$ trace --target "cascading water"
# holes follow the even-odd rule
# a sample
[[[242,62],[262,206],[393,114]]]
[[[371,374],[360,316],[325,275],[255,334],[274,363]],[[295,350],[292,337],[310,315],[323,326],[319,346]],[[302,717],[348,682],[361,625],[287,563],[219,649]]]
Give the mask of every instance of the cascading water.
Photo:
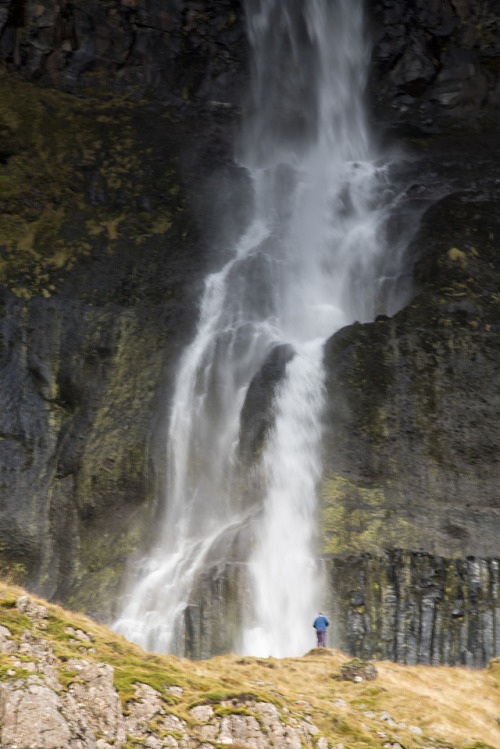
[[[321,585],[314,558],[316,486],[321,474],[321,416],[323,400],[322,342],[352,320],[371,320],[379,312],[391,314],[402,304],[396,293],[402,245],[386,242],[386,226],[395,198],[384,163],[372,145],[362,104],[367,57],[360,0],[246,0],[248,34],[252,51],[252,84],[248,113],[243,124],[238,160],[247,169],[253,185],[255,213],[228,263],[206,279],[197,333],[180,362],[168,434],[169,479],[163,525],[158,544],[138,566],[128,601],[115,628],[148,649],[183,654],[183,614],[194,584],[217,548],[219,556],[226,547],[221,541],[249,524],[256,540],[248,554],[250,600],[245,628],[234,647],[250,655],[298,655],[310,647],[311,622],[321,598]],[[263,490],[253,503],[243,497],[236,480],[240,418],[250,384],[276,346],[286,343],[295,351],[274,397],[274,426],[268,434],[258,470]],[[293,623],[293,635],[282,641],[282,621]]]
[[[321,411],[323,398],[322,339],[298,345],[295,356],[289,364],[286,377],[277,395],[275,404],[276,416],[275,427],[268,440],[262,462],[263,473],[266,479],[267,491],[261,520],[256,529],[256,547],[251,557],[249,567],[253,596],[254,619],[244,631],[242,651],[247,654],[278,657],[303,654],[311,644],[311,615],[316,609],[321,591],[312,546],[315,529],[316,503],[316,484],[320,477],[320,464]],[[283,634],[284,623],[292,623],[286,630],[286,639]]]

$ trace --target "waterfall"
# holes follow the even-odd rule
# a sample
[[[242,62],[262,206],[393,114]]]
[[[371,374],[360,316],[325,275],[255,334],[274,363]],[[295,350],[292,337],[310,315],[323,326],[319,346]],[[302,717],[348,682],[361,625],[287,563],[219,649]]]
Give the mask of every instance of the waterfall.
[[[183,654],[183,614],[198,576],[217,559],[230,558],[231,540],[245,527],[255,541],[246,552],[250,600],[246,602],[247,620],[234,647],[249,655],[297,655],[311,647],[311,624],[321,600],[322,588],[314,557],[316,514],[316,487],[321,475],[321,426],[324,376],[322,357],[323,342],[346,323],[372,320],[378,313],[393,314],[402,302],[397,293],[403,244],[387,241],[387,222],[397,198],[389,178],[388,166],[372,143],[362,101],[369,50],[364,36],[362,0],[245,0],[251,56],[251,88],[237,148],[237,160],[247,171],[253,187],[254,212],[229,261],[206,278],[196,335],[179,364],[168,435],[168,483],[159,542],[137,566],[127,601],[115,628],[148,649]],[[243,493],[237,480],[241,414],[252,382],[277,346],[285,344],[294,352],[273,397],[273,426],[268,432],[256,472],[262,489],[253,500]]]
[[[263,472],[267,480],[267,490],[261,521],[257,527],[257,543],[249,564],[253,595],[254,621],[243,631],[243,653],[263,656],[272,655],[278,657],[304,654],[311,645],[311,617],[317,607],[321,589],[311,547],[315,529],[316,501],[316,484],[320,477],[321,410],[323,401],[322,341],[319,339],[297,347],[296,355],[289,365],[286,377],[277,395],[275,404],[276,416],[275,426],[266,446],[263,457]]]

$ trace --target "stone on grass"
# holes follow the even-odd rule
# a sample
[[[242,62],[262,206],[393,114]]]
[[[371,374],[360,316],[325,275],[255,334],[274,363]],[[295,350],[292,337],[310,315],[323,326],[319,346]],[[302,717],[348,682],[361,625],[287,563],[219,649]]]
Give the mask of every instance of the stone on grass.
[[[373,663],[362,660],[358,658],[353,658],[352,660],[345,663],[341,666],[341,675],[343,680],[356,682],[365,681],[372,681],[376,679],[378,675],[377,670]]]
[[[11,653],[15,652],[18,648],[17,643],[11,639],[12,637],[10,630],[4,626],[0,626],[0,652],[5,653]]]
[[[15,604],[18,611],[27,616],[34,622],[48,618],[48,611],[46,607],[35,602],[27,596],[23,595],[16,600]]]

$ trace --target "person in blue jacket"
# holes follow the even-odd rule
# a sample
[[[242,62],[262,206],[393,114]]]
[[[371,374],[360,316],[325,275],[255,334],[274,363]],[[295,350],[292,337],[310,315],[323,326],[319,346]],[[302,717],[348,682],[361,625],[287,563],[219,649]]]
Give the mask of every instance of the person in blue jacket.
[[[326,629],[329,625],[329,621],[325,615],[320,611],[318,615],[314,621],[313,626],[316,630],[317,640],[317,647],[326,647]]]

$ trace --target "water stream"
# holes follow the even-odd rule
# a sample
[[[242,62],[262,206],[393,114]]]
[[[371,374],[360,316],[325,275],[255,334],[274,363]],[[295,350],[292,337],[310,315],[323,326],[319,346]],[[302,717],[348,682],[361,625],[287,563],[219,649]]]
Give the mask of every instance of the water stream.
[[[253,218],[245,228],[230,260],[206,278],[197,332],[179,364],[167,443],[169,476],[160,541],[136,567],[133,585],[115,629],[148,649],[183,654],[183,614],[197,580],[221,540],[250,524],[255,542],[247,552],[249,602],[245,604],[249,615],[234,647],[245,654],[282,656],[302,654],[311,646],[311,624],[323,593],[314,553],[318,482],[321,476],[321,418],[324,399],[323,341],[352,320],[368,321],[378,313],[393,314],[403,301],[397,291],[403,244],[387,241],[387,222],[397,197],[388,176],[388,165],[373,144],[362,103],[369,49],[364,31],[361,0],[245,0],[251,55],[251,89],[237,149],[237,161],[246,168],[253,187]],[[252,502],[240,489],[239,453],[240,419],[250,385],[275,347],[287,343],[294,352],[274,396],[274,421],[258,464],[262,494]],[[294,623],[283,641],[283,622]]]

